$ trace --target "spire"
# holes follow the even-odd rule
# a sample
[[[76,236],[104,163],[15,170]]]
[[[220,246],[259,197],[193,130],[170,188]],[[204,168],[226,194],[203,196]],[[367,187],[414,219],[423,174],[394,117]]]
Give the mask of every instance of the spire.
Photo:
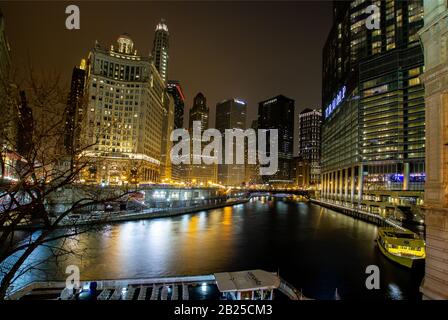
[[[169,57],[168,53],[169,45],[169,35],[168,28],[166,24],[165,19],[162,18],[160,22],[156,25],[152,54],[153,61],[155,66],[163,80],[166,81],[167,77],[168,63]]]
[[[163,30],[164,31],[168,32],[168,28],[166,22],[167,21],[163,18],[161,18],[161,20],[157,25],[155,31]]]

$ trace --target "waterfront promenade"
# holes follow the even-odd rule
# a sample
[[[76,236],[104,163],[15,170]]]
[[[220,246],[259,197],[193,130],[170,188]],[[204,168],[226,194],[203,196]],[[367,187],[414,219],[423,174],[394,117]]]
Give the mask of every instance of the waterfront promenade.
[[[407,230],[401,224],[400,222],[392,220],[392,219],[384,217],[378,214],[371,213],[354,207],[349,207],[333,203],[328,201],[317,199],[310,199],[310,201],[324,207],[332,209],[339,212],[353,217],[359,219],[375,224],[379,226],[389,226],[401,229],[402,230]]]

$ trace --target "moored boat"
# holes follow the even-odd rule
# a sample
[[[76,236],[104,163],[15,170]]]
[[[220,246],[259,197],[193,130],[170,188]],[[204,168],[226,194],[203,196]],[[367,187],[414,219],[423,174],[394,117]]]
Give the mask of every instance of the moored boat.
[[[389,259],[409,268],[412,268],[416,261],[422,261],[426,258],[425,247],[425,241],[412,231],[389,227],[383,227],[378,230],[377,244],[382,253]]]

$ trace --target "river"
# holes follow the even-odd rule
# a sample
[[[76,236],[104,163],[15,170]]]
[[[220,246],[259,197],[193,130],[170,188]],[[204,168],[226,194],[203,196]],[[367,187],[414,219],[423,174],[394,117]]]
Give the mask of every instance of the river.
[[[271,198],[258,198],[239,205],[174,217],[125,222],[109,225],[102,231],[85,233],[66,243],[65,247],[84,251],[82,257],[72,257],[59,261],[58,265],[48,261],[39,266],[43,273],[30,272],[25,275],[26,281],[38,279],[44,273],[51,279],[62,279],[66,265],[75,264],[80,267],[81,280],[208,274],[216,272],[261,269],[277,272],[307,296],[317,299],[333,299],[336,287],[341,299],[420,299],[419,288],[423,275],[423,269],[409,270],[390,261],[381,254],[376,244],[377,227],[314,204],[302,202],[294,203]],[[367,265],[378,265],[380,272],[380,290],[368,290],[365,285]],[[48,255],[48,250],[39,249],[33,257],[35,261]]]

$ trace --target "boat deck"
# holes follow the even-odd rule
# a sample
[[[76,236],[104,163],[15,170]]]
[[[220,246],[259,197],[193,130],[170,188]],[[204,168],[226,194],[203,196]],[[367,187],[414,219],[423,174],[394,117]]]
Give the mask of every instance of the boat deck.
[[[74,295],[64,288],[35,288],[20,297],[19,300],[143,300],[141,301],[155,300],[222,300],[223,298],[216,284],[209,284],[205,285],[192,283],[194,284],[178,284],[160,285],[156,284],[150,285],[132,285],[125,288],[120,287],[116,288],[99,289],[94,294],[87,290],[78,292]],[[288,300],[288,297],[276,289],[274,297],[274,300]]]
[[[235,299],[218,287],[223,283],[218,281],[220,273],[213,275],[157,278],[151,279],[128,279],[93,281],[81,281],[79,289],[68,289],[64,281],[33,282],[10,293],[7,297],[12,300],[139,300],[143,301],[154,300],[220,300]],[[257,290],[266,289],[264,281],[270,277],[275,278],[275,285],[268,289],[273,291],[272,298],[276,300],[285,300],[289,299],[298,300],[307,298],[300,294],[290,285],[276,275],[260,270],[255,270],[235,273],[234,274],[257,276],[261,279],[260,288],[252,288],[253,284],[249,290]],[[232,278],[237,283],[241,285],[242,279]]]

